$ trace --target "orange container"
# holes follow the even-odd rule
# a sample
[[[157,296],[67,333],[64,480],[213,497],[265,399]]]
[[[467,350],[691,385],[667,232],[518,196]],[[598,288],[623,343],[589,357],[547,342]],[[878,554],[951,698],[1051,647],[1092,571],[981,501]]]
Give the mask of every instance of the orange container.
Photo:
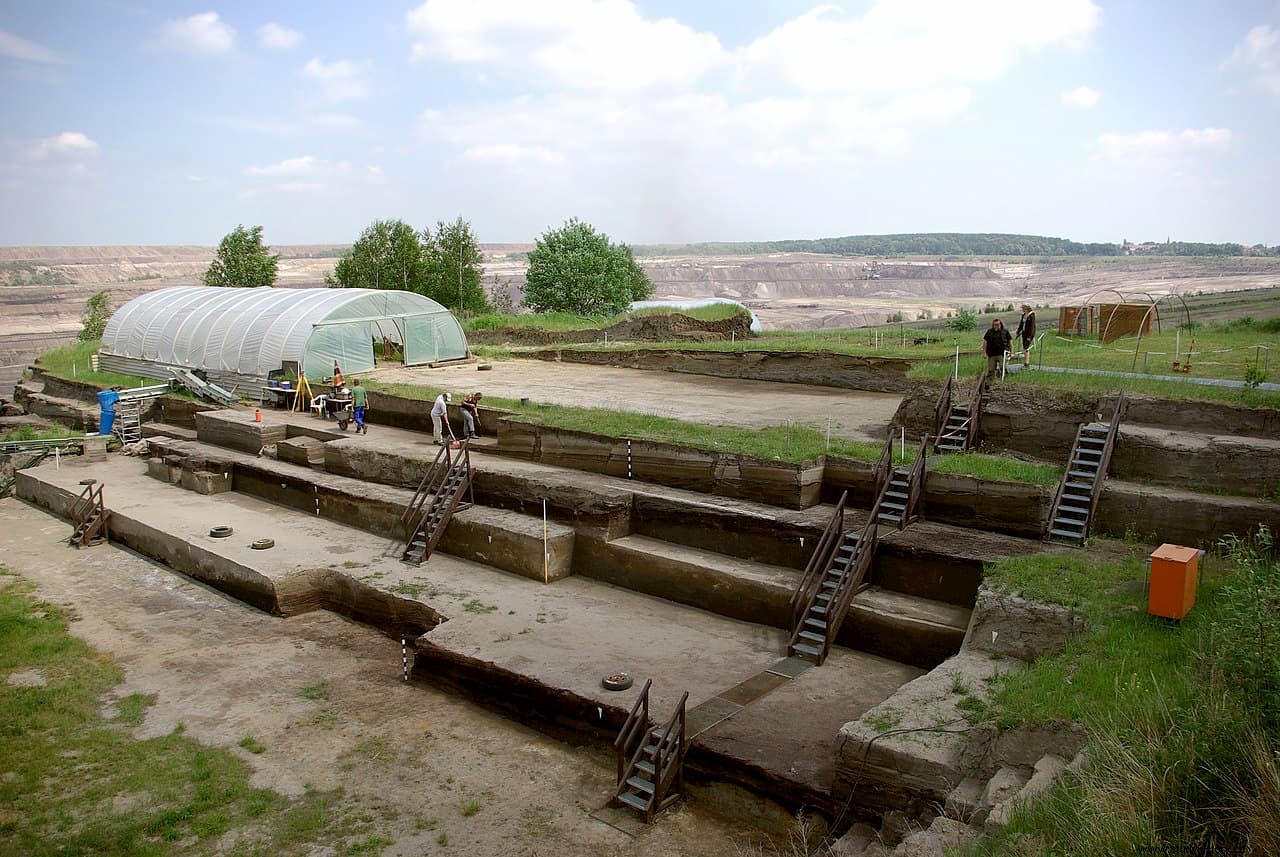
[[[1150,555],[1150,573],[1148,603],[1148,612],[1153,615],[1180,620],[1189,612],[1195,602],[1198,579],[1198,562],[1200,552],[1196,549],[1170,544],[1164,544]]]

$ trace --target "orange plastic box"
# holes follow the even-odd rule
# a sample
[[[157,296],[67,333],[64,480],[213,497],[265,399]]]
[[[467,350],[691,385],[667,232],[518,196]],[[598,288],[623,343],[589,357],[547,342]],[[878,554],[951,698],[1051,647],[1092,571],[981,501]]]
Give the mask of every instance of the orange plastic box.
[[[1196,549],[1170,544],[1163,544],[1150,555],[1150,576],[1148,600],[1148,612],[1153,615],[1180,620],[1189,612],[1195,602],[1198,579],[1198,563],[1200,552]]]

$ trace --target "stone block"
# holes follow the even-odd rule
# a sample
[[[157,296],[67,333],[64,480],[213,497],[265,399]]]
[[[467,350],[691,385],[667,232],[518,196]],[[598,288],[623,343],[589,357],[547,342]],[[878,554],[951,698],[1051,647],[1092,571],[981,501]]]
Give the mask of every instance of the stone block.
[[[192,474],[193,478],[193,488],[198,494],[209,495],[224,493],[232,490],[231,472],[194,471]]]
[[[969,777],[961,781],[948,796],[944,805],[944,814],[948,817],[964,823],[981,823],[989,807],[983,805],[982,799],[986,784],[983,780]]]
[[[993,590],[984,585],[979,589],[964,647],[1015,658],[1029,662],[1042,655],[1055,655],[1063,650],[1068,639],[1080,630],[1083,622],[1063,606],[1033,601],[1014,595]]]
[[[277,455],[279,460],[304,466],[323,465],[325,460],[325,446],[322,441],[308,436],[284,439],[277,443]]]
[[[150,458],[147,463],[147,474],[152,478],[172,484],[178,484],[181,474],[181,468],[173,465],[163,458]]]
[[[940,816],[935,818],[928,828],[906,837],[893,853],[894,857],[942,857],[957,853],[977,840],[980,835],[978,830],[968,825],[950,818]]]

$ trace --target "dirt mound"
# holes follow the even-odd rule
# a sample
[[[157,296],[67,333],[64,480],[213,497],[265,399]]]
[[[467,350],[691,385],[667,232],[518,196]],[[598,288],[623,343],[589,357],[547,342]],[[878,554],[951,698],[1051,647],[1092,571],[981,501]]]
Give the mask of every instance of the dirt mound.
[[[734,338],[745,339],[751,336],[749,315],[741,313],[726,319],[704,321],[678,312],[666,314],[643,314],[629,317],[611,326],[570,331],[549,331],[541,328],[513,327],[468,332],[468,341],[474,344],[548,345],[558,343],[580,343],[606,341],[652,342],[663,341],[714,341]]]

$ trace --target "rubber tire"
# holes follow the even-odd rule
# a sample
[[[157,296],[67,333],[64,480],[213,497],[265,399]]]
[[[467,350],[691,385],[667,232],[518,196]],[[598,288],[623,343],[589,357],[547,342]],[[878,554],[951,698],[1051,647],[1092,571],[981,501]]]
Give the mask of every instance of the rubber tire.
[[[264,550],[273,548],[275,544],[274,540],[269,538],[265,538],[254,541],[250,546],[252,550]]]
[[[340,429],[345,432],[347,429],[350,421],[344,420],[340,420],[338,423]]]
[[[615,681],[613,675],[602,678],[601,683],[606,690],[615,691],[625,691],[633,686],[634,680],[632,676],[624,673],[614,675],[622,675],[626,677],[619,681]]]
[[[225,525],[221,525],[210,528],[209,536],[213,538],[225,538],[230,537],[233,533],[233,528]]]

